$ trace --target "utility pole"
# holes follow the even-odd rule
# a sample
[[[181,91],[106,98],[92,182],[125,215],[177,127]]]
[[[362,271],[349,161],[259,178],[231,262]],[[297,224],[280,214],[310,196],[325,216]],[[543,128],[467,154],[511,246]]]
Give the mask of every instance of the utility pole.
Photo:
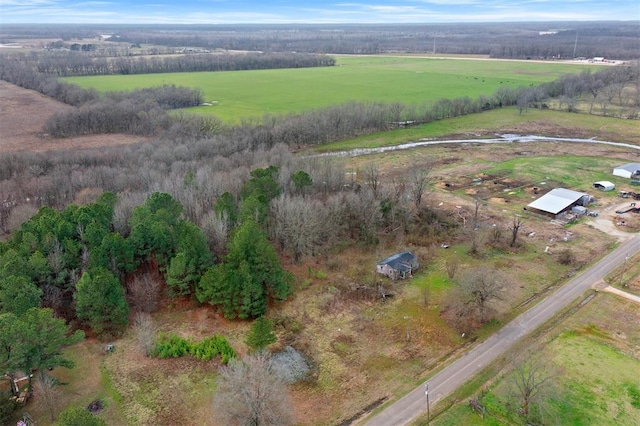
[[[410,340],[409,322],[410,317],[408,316],[404,316],[404,318],[406,322],[406,342],[409,342]]]
[[[431,424],[430,423],[430,413],[429,394],[429,384],[427,381],[425,384],[425,392],[427,403],[427,425]]]
[[[436,52],[436,38],[434,35],[433,44],[433,54],[437,53]]]
[[[623,269],[621,273],[620,280],[620,284],[619,284],[622,288],[623,284],[623,277],[626,271],[626,268],[627,262],[630,256],[628,253],[625,257],[625,260],[623,265]],[[626,287],[629,285],[625,284],[624,283],[624,287]]]
[[[575,39],[573,53],[573,59],[577,58],[576,57],[576,53],[577,45],[578,33],[576,29],[576,34]]]

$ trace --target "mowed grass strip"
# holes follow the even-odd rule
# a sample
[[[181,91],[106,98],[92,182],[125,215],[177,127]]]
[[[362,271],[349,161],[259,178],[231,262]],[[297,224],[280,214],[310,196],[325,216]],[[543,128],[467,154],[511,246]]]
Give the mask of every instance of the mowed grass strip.
[[[236,122],[246,117],[260,117],[265,114],[283,114],[300,112],[352,101],[400,102],[407,104],[418,104],[432,102],[440,98],[475,97],[482,94],[489,95],[500,87],[516,87],[534,85],[553,80],[566,73],[579,73],[589,66],[568,64],[450,59],[434,59],[403,57],[339,57],[335,67],[219,72],[174,73],[131,75],[72,77],[61,80],[101,91],[125,91],[167,84],[198,88],[202,90],[206,101],[216,103],[212,106],[192,108],[195,112],[212,114],[228,121]]]

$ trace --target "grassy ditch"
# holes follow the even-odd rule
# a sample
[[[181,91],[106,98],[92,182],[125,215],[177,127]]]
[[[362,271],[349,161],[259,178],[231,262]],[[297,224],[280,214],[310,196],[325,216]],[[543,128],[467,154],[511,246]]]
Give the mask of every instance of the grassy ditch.
[[[640,341],[640,331],[634,326],[640,318],[640,312],[629,302],[611,295],[600,295],[539,338],[531,338],[519,348],[543,353],[544,362],[540,372],[551,376],[547,386],[542,387],[530,421],[559,424],[635,425],[640,414],[640,379],[637,373],[640,367],[640,356],[634,348]],[[432,424],[441,425],[512,425],[525,424],[526,419],[517,412],[520,403],[511,364],[503,360],[503,366],[486,370],[458,391],[450,400],[462,401],[439,415]],[[477,396],[484,406],[484,414],[473,412],[467,403],[468,399]],[[497,377],[492,380],[492,372]]]

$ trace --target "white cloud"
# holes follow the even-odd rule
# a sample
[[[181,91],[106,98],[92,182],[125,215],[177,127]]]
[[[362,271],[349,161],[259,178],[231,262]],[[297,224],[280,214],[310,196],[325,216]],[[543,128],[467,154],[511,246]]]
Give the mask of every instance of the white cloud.
[[[59,3],[54,0],[0,0],[0,6],[10,6],[29,7],[33,7],[47,5],[53,5]]]

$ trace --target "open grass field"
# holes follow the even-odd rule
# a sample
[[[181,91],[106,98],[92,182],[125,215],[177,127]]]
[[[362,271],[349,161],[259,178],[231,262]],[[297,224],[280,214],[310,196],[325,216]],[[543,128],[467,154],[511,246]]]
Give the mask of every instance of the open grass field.
[[[640,331],[637,327],[640,316],[637,304],[610,294],[600,294],[584,307],[533,343],[537,351],[543,351],[545,363],[542,371],[555,374],[550,383],[542,392],[540,420],[545,424],[574,425],[637,425],[640,413]],[[466,403],[458,404],[432,422],[436,425],[516,425],[525,423],[515,412],[518,404],[514,397],[513,373],[508,366],[484,387],[485,393],[482,400],[486,408],[484,418],[472,412]]]
[[[516,108],[502,108],[477,114],[473,114],[429,123],[413,127],[398,129],[376,133],[312,148],[313,152],[327,152],[347,150],[358,148],[373,148],[394,145],[422,139],[458,136],[464,138],[491,137],[498,133],[509,133],[588,138],[628,143],[640,145],[640,134],[637,120],[622,120],[617,118],[544,110],[530,109],[521,115]]]
[[[278,114],[295,113],[352,101],[400,102],[407,104],[418,104],[434,101],[441,98],[474,97],[491,94],[500,87],[529,86],[553,80],[567,73],[576,73],[589,69],[589,65],[552,63],[468,60],[456,59],[433,59],[409,57],[339,57],[335,67],[244,71],[158,74],[111,76],[70,77],[62,80],[102,91],[123,91],[166,84],[172,84],[202,89],[206,102],[217,102],[212,106],[192,108],[196,112],[213,114],[227,121],[236,122],[248,117],[260,117],[266,114]]]

